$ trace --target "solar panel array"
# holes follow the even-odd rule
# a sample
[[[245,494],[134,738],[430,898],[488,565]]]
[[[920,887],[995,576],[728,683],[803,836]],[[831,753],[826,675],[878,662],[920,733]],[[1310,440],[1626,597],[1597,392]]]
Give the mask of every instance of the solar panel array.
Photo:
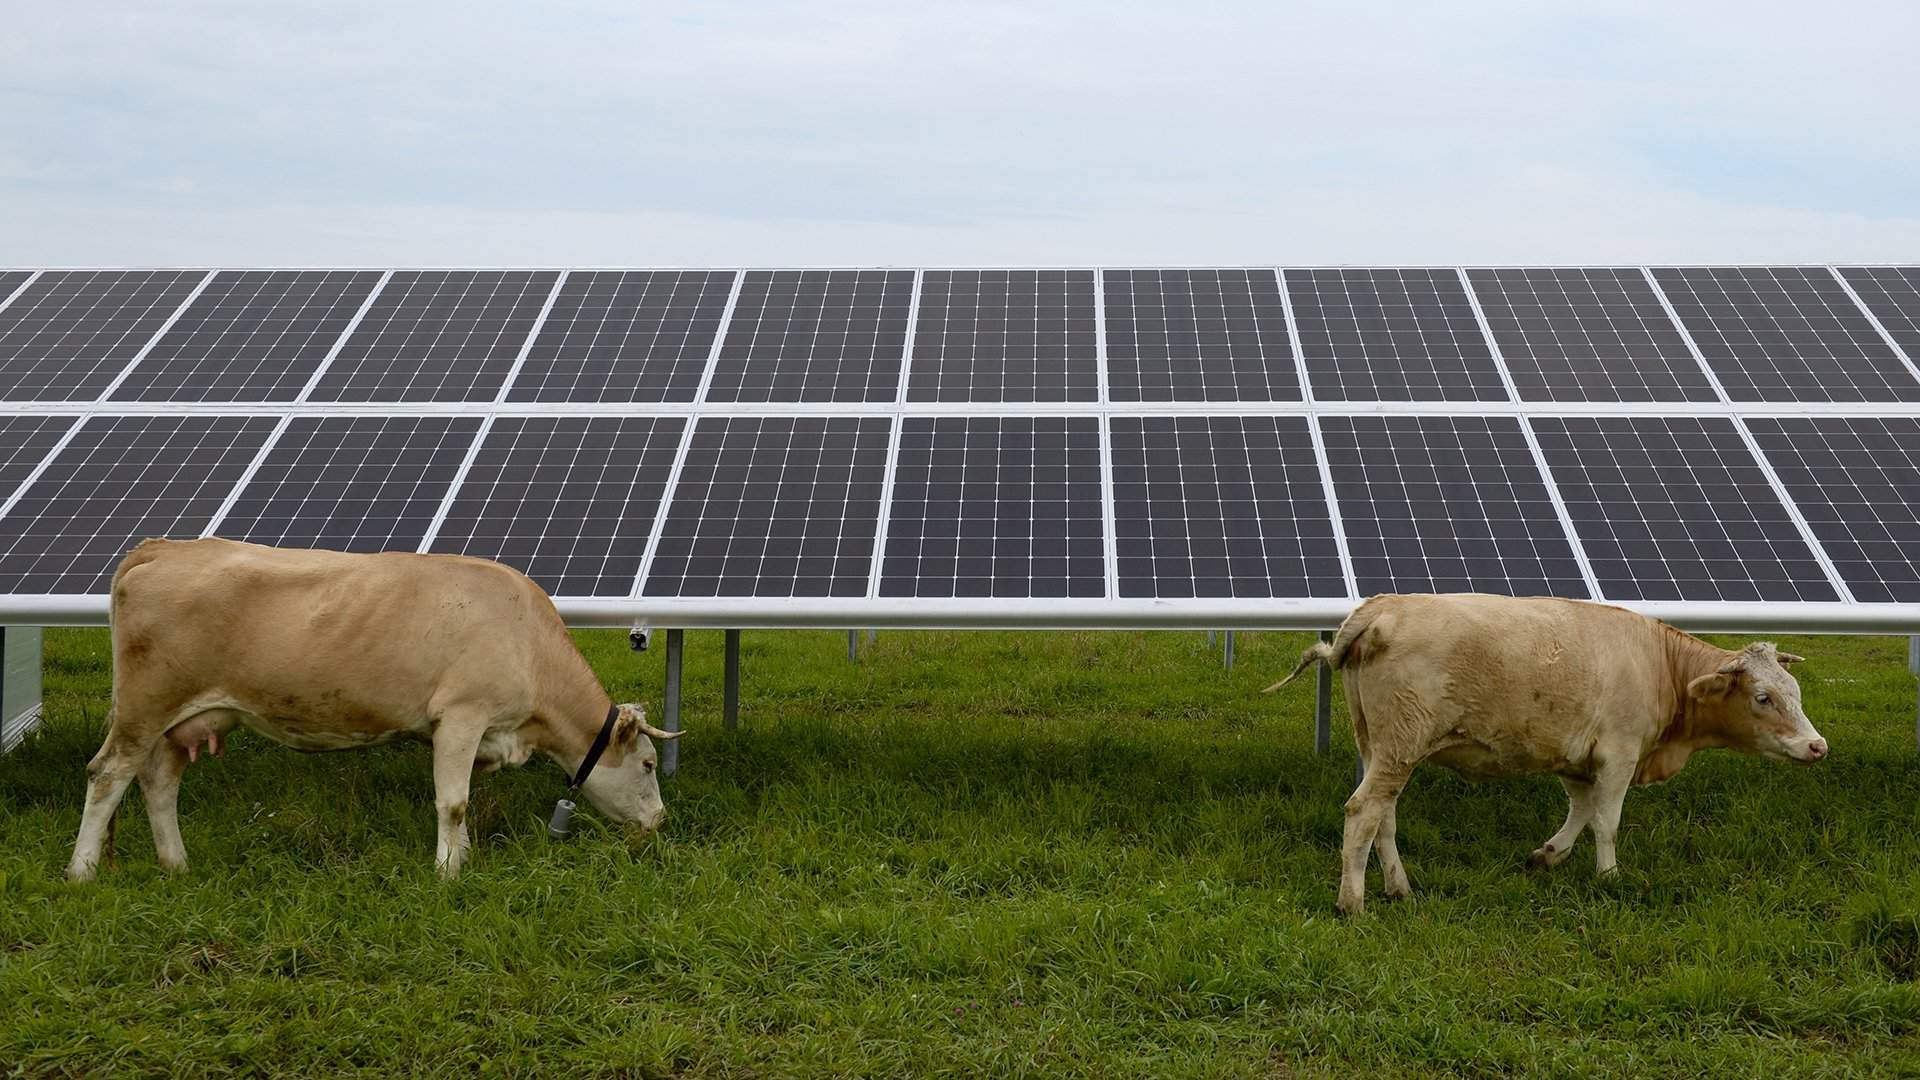
[[[1920,267],[1153,268],[1025,270],[0,270],[0,593],[100,596],[119,557],[141,537],[219,535],[284,546],[467,553],[519,566],[557,597],[683,602],[1006,604],[1031,615],[1124,602],[1348,600],[1383,591],[1480,591],[1649,603],[1910,604],[1920,596]]]

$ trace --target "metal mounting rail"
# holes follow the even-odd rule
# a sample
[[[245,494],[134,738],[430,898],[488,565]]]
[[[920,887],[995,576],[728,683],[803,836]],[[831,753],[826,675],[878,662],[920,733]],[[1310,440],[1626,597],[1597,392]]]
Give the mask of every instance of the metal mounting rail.
[[[554,602],[565,621],[578,628],[795,629],[1162,629],[1321,630],[1339,625],[1358,601],[1343,599],[1205,600],[940,599],[586,598],[557,597]],[[1920,604],[1652,602],[1616,604],[1693,632],[1920,634]],[[105,596],[10,596],[0,597],[0,625],[82,626],[107,624],[109,603]]]

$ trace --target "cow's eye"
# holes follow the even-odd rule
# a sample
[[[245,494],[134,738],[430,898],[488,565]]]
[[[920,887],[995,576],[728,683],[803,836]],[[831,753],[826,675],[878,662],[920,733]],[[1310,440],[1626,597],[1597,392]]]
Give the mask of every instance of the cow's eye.
[[[645,759],[642,764],[645,771],[650,772],[654,771],[655,763],[653,759]]]
[[[1755,703],[1761,706],[1765,706],[1769,704],[1770,700],[1770,696],[1765,692],[1758,692],[1755,696]]]

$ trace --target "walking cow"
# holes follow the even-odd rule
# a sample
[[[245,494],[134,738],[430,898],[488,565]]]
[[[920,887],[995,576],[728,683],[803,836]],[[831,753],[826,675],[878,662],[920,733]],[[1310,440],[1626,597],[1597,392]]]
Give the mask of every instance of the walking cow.
[[[176,809],[180,778],[203,744],[217,754],[222,736],[239,724],[299,750],[356,749],[410,736],[431,742],[439,832],[437,863],[443,875],[457,875],[469,847],[465,818],[471,773],[545,754],[573,774],[603,745],[581,788],[609,818],[641,830],[657,828],[664,818],[650,737],[676,737],[647,723],[641,704],[614,705],[573,643],[549,597],[525,575],[496,562],[456,556],[279,549],[218,539],[185,542],[145,540],[121,562],[112,584],[113,705],[106,740],[90,765],[86,809],[67,876],[78,881],[92,878],[117,805],[135,776],[140,780],[161,865],[172,871],[186,868]]]
[[[1267,691],[1282,687],[1318,661],[1342,671],[1357,744],[1365,764],[1364,778],[1346,805],[1338,908],[1349,914],[1361,913],[1369,846],[1378,851],[1388,898],[1408,896],[1412,890],[1395,845],[1396,801],[1416,765],[1430,759],[1471,777],[1497,777],[1546,772],[1559,775],[1571,803],[1565,825],[1529,857],[1529,867],[1558,865],[1589,824],[1594,831],[1598,874],[1614,871],[1616,830],[1628,786],[1668,780],[1696,751],[1720,747],[1811,764],[1827,756],[1828,746],[1802,712],[1798,685],[1782,665],[1802,660],[1761,641],[1732,653],[1626,609],[1582,601],[1458,594],[1375,596],[1349,615],[1333,641],[1307,649],[1294,671]]]

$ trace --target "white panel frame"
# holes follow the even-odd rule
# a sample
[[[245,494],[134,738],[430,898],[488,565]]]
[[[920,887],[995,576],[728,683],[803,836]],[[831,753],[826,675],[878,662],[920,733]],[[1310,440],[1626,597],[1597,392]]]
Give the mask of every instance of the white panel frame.
[[[1904,364],[1917,383],[1920,383],[1920,367],[1891,334],[1870,307],[1846,279],[1837,264],[1828,264],[1825,268],[1863,314],[1885,343]]]

